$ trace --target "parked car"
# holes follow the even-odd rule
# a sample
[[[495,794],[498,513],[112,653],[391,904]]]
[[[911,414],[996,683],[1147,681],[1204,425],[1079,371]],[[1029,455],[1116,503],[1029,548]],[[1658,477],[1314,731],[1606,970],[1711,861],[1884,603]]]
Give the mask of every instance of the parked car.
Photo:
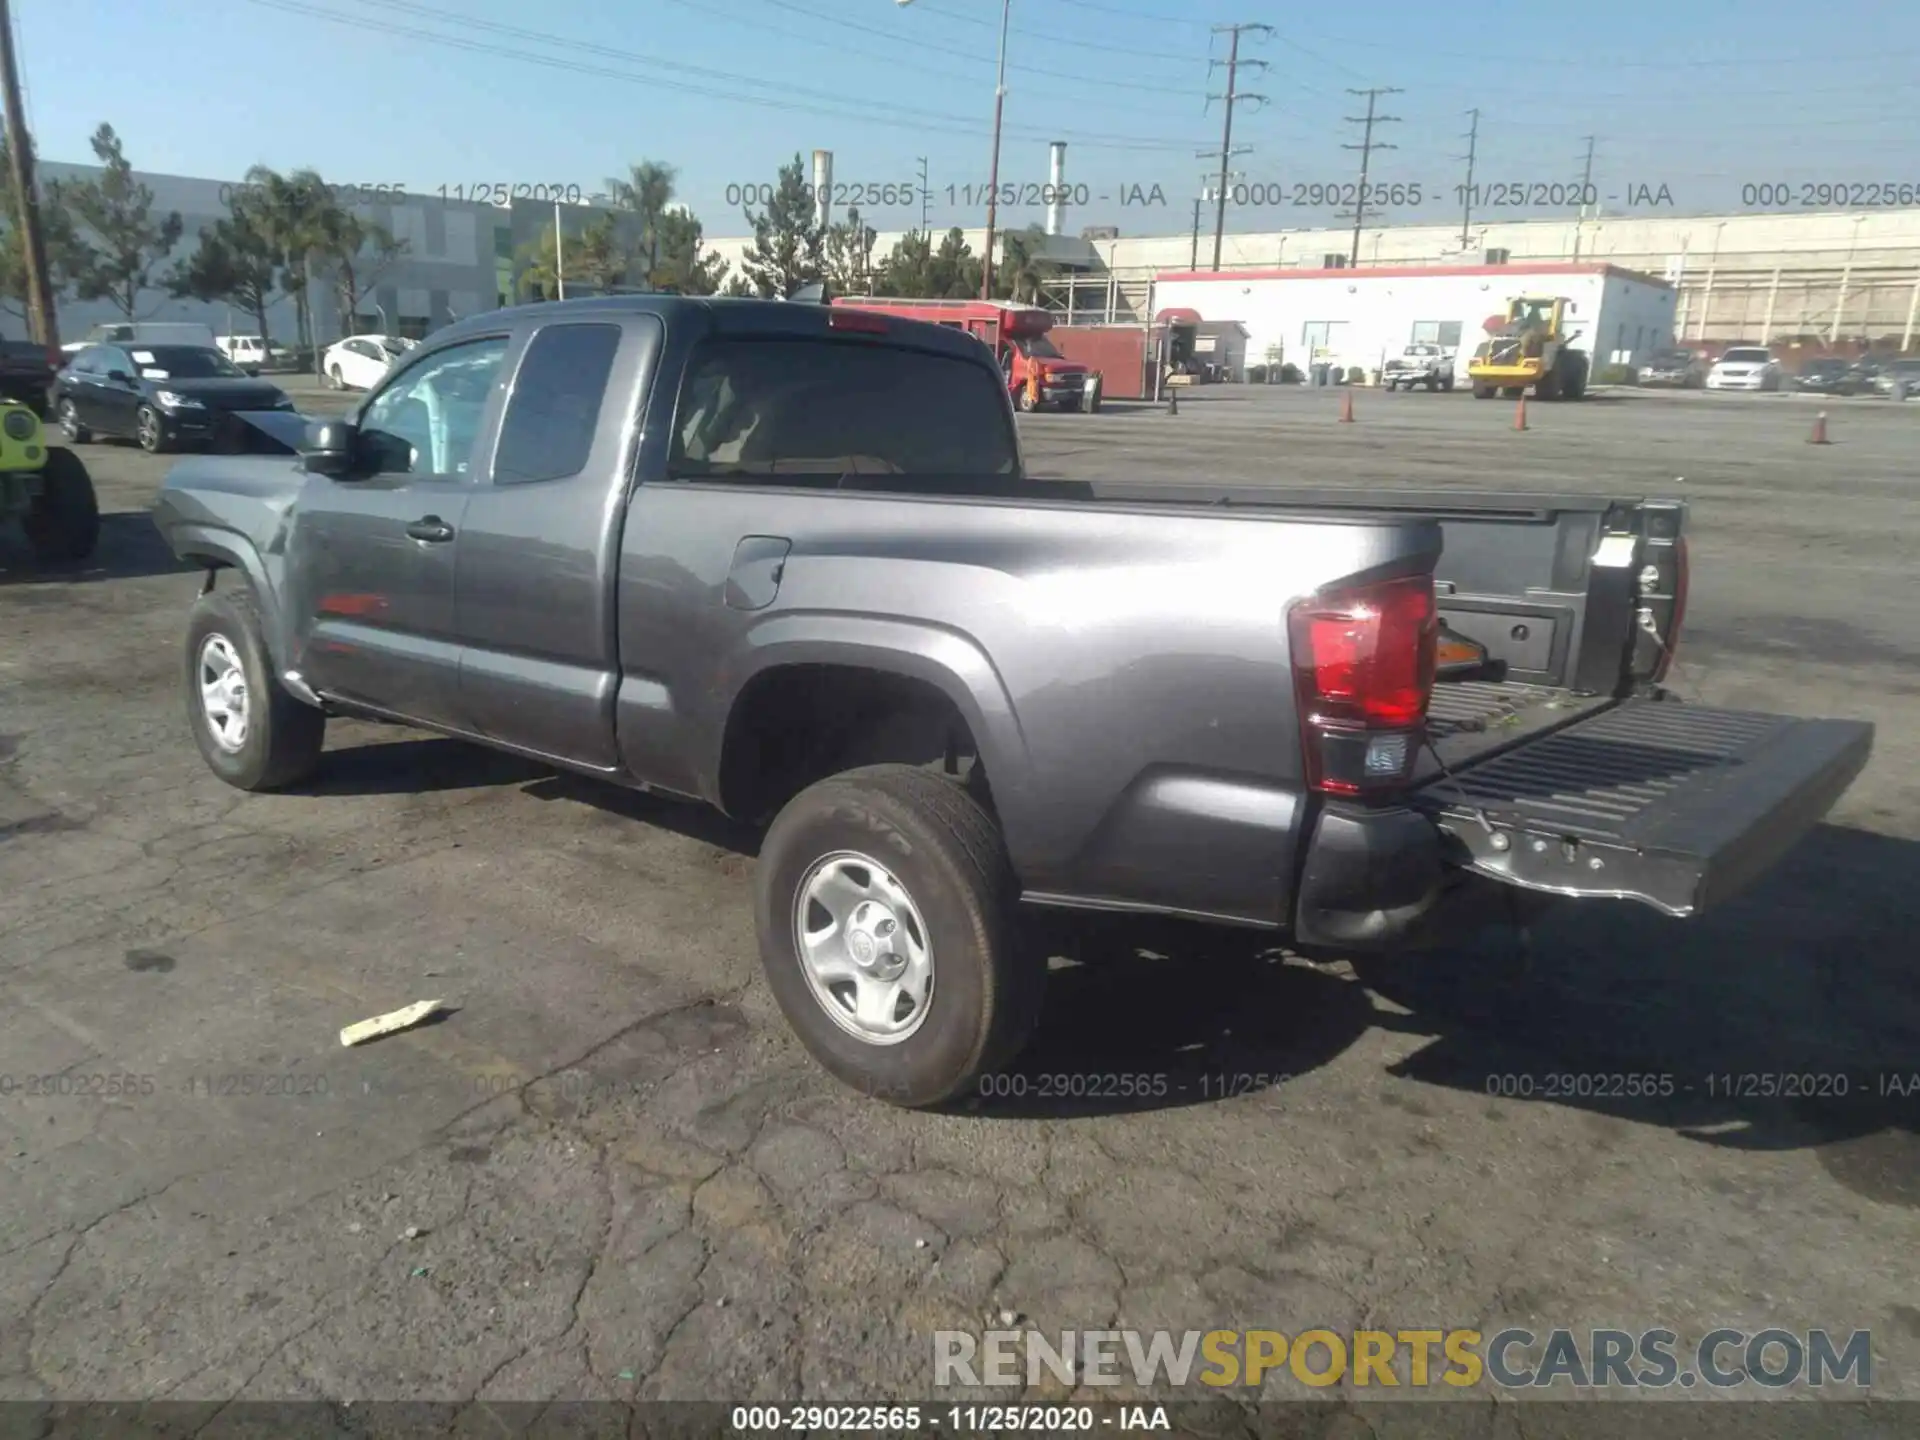
[[[1920,396],[1920,359],[1896,359],[1878,367],[1870,382],[1873,393],[1891,398],[1905,399]]]
[[[1638,383],[1644,387],[1703,388],[1708,372],[1707,362],[1699,352],[1687,349],[1671,349],[1657,353],[1641,366],[1638,373]]]
[[[1712,390],[1773,391],[1782,388],[1782,369],[1770,351],[1762,347],[1733,347],[1724,352],[1708,373],[1705,388]]]
[[[368,389],[379,383],[393,365],[418,343],[398,336],[370,334],[346,337],[324,351],[321,368],[324,382],[332,388]]]
[[[233,412],[293,410],[292,401],[273,383],[249,376],[212,345],[98,345],[78,354],[60,373],[53,386],[54,413],[69,444],[85,443],[96,436],[134,439],[144,449],[155,454],[185,443],[213,443],[220,439]]]
[[[1807,360],[1791,379],[1790,386],[1796,392],[1849,396],[1859,393],[1862,382],[1857,366],[1844,358],[1824,357]]]
[[[60,352],[30,340],[0,340],[0,401],[10,401],[27,406],[38,420],[45,420],[49,413],[51,386],[59,369],[67,358]]]
[[[216,349],[216,339],[210,327],[202,324],[179,322],[113,322],[93,326],[84,339],[66,344],[62,348],[70,357],[92,346],[102,344],[181,345]]]
[[[989,349],[962,331],[843,306],[644,295],[564,301],[479,314],[442,329],[348,416],[307,425],[298,458],[186,457],[171,469],[153,513],[174,554],[210,573],[185,622],[181,664],[194,742],[217,777],[248,792],[295,786],[319,766],[329,716],[394,718],[620,784],[710,804],[764,830],[753,880],[759,949],[772,996],[819,1063],[862,1093],[918,1107],[970,1093],[1021,1050],[1048,981],[1044,948],[1021,944],[1015,910],[1024,905],[1211,918],[1348,951],[1403,948],[1545,891],[1568,902],[1632,898],[1676,917],[1706,911],[1756,878],[1827,812],[1869,759],[1873,726],[1682,704],[1660,685],[1683,625],[1685,505],[1654,498],[1380,492],[1025,478],[1011,400]],[[1540,621],[1539,578],[1550,573],[1555,618]]]

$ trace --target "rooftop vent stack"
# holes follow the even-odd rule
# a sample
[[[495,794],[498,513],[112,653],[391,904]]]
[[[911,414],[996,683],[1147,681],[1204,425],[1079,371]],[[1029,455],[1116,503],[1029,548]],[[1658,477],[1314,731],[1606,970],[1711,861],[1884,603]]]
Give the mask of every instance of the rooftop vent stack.
[[[812,153],[812,169],[814,193],[816,197],[816,221],[823,230],[832,222],[831,206],[832,184],[832,151],[817,149]]]
[[[1051,188],[1045,230],[1050,237],[1064,234],[1065,214],[1065,142],[1051,142],[1050,184]]]

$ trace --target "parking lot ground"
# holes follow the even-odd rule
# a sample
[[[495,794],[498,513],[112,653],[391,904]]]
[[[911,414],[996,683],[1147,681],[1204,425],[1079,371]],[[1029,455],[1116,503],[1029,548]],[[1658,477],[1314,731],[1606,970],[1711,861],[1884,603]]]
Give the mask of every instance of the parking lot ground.
[[[1029,463],[1039,473],[1250,483],[1675,493],[1693,502],[1694,588],[1676,688],[1708,702],[1875,720],[1876,757],[1831,818],[1751,894],[1697,923],[1594,904],[1542,924],[1528,953],[1498,934],[1394,962],[1292,958],[1259,937],[1157,925],[1035,921],[1033,939],[1056,957],[1041,1032],[995,1093],[940,1115],[904,1113],[837,1089],[790,1040],[759,978],[748,905],[754,838],[714,818],[397,728],[336,724],[324,773],[301,794],[243,797],[206,772],[183,719],[181,622],[200,580],[173,567],[144,516],[168,462],[116,445],[85,448],[109,514],[97,564],[73,576],[36,575],[17,545],[0,552],[0,1399],[872,1398],[931,1394],[931,1334],[1013,1311],[1038,1328],[1628,1327],[1872,1330],[1877,1396],[1919,1398],[1920,1094],[1896,1093],[1920,1068],[1914,922],[1920,885],[1919,407],[1829,403],[1832,446],[1805,444],[1811,406],[1783,397],[1629,395],[1530,408],[1528,431],[1511,430],[1512,403],[1360,391],[1348,426],[1333,393],[1244,387],[1183,395],[1178,416],[1144,408],[1023,420]],[[440,1023],[343,1051],[341,1026],[428,997],[453,1007]],[[1759,1098],[1739,1077],[1812,1076],[1820,1098]],[[1268,1394],[1310,1393],[1277,1371]]]

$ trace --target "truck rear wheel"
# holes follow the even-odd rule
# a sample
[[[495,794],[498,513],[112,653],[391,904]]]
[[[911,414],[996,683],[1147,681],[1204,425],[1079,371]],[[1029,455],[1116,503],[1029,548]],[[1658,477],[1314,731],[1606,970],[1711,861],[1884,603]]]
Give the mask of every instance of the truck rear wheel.
[[[1038,1017],[1045,968],[1018,949],[1014,916],[1017,886],[997,825],[977,799],[952,780],[915,766],[885,765],[844,772],[801,791],[775,818],[761,850],[756,876],[756,916],[764,971],[779,1007],[806,1048],[835,1078],[864,1093],[911,1109],[936,1105],[973,1090],[983,1075],[1015,1058]]]
[[[96,548],[100,524],[96,492],[84,463],[68,449],[49,447],[43,468],[41,490],[23,519],[23,527],[38,562],[54,564],[79,562],[91,556]]]
[[[297,699],[280,684],[269,657],[257,603],[250,592],[237,590],[202,594],[190,612],[184,656],[186,703],[193,735],[209,767],[224,782],[246,791],[268,791],[292,785],[308,777],[318,764],[324,740],[325,714]]]

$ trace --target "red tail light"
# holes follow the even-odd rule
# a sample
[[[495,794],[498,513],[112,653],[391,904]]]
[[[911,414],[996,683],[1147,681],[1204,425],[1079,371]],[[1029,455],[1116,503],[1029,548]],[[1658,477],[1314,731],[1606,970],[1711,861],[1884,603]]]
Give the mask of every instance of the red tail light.
[[[1322,793],[1353,795],[1403,782],[1412,770],[1434,683],[1439,626],[1432,577],[1424,574],[1312,597],[1294,604],[1288,616],[1289,635],[1309,785]]]
[[[878,334],[886,334],[889,330],[887,318],[877,313],[837,307],[830,310],[827,321],[829,329],[834,330]]]
[[[1674,660],[1684,623],[1688,596],[1690,565],[1686,538],[1680,537],[1674,543],[1675,576],[1672,614],[1666,632],[1661,638],[1665,642],[1660,658],[1655,667],[1652,678],[1655,684],[1663,682]]]

